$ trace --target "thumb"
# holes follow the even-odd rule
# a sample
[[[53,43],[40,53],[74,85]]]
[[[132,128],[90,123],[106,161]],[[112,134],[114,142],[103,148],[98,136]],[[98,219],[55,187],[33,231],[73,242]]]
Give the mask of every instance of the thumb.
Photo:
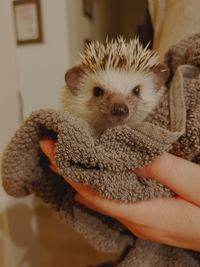
[[[176,156],[169,153],[165,153],[147,166],[143,168],[134,170],[135,173],[139,176],[153,179],[164,185],[169,188],[177,194],[182,198],[188,201],[192,202],[200,207],[200,196],[199,192],[200,184],[200,166],[182,158]]]

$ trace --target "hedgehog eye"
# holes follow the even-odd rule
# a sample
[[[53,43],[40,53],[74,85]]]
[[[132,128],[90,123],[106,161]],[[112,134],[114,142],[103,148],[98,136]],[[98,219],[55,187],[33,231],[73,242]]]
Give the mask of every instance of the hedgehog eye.
[[[94,87],[93,92],[94,96],[98,97],[103,95],[104,94],[104,90],[102,88],[98,87]]]
[[[135,86],[132,90],[132,93],[137,96],[140,94],[140,88],[141,90],[140,85]]]

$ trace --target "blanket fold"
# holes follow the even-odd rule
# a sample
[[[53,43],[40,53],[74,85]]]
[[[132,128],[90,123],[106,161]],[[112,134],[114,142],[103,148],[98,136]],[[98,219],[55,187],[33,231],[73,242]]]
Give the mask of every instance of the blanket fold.
[[[166,55],[166,60],[171,72],[171,79],[168,83],[168,87],[159,105],[146,120],[132,128],[125,126],[119,126],[108,130],[98,138],[94,138],[92,132],[87,123],[69,113],[47,109],[34,112],[30,115],[16,132],[5,150],[2,162],[2,171],[3,185],[8,194],[16,197],[20,197],[30,194],[34,194],[50,205],[60,217],[86,238],[97,249],[108,252],[119,252],[129,245],[133,248],[123,261],[115,266],[121,267],[142,266],[167,266],[171,267],[178,266],[191,267],[200,266],[200,256],[186,250],[164,246],[145,241],[136,240],[134,236],[125,229],[123,225],[113,219],[94,212],[74,201],[75,190],[64,180],[63,176],[67,177],[76,182],[87,184],[106,198],[122,201],[132,202],[162,197],[169,197],[174,196],[173,192],[157,182],[137,176],[133,173],[134,168],[138,168],[146,165],[166,151],[200,164],[200,60],[200,35],[198,34],[172,47]],[[49,162],[40,149],[39,142],[43,137],[50,137],[57,140],[56,151],[56,162],[59,168],[60,175],[56,174],[50,169]]]

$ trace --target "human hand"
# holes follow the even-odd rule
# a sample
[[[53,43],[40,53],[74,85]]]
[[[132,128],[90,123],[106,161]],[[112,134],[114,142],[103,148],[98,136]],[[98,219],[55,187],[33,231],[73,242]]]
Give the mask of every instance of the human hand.
[[[105,199],[92,189],[85,185],[75,183],[71,180],[65,177],[66,181],[78,192],[74,199],[91,209],[114,218],[126,226],[132,233],[141,238],[150,240],[169,245],[179,247],[200,251],[200,175],[200,166],[183,159],[167,153],[164,154],[145,167],[134,171],[136,175],[156,180],[174,191],[177,195],[177,197],[156,199],[131,204],[123,203],[111,200]],[[40,142],[41,147],[43,151],[49,158],[52,164],[51,167],[56,173],[58,170],[55,161],[55,141],[46,139]]]

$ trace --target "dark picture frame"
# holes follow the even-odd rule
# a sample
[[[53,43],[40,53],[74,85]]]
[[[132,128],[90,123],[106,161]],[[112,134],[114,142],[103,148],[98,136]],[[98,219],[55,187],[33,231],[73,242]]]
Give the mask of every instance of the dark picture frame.
[[[83,12],[85,15],[86,16],[90,19],[94,18],[93,17],[93,0],[83,0]]]
[[[13,2],[14,18],[16,34],[16,40],[18,45],[27,44],[39,43],[43,41],[42,29],[41,18],[41,9],[40,0],[15,0]]]

